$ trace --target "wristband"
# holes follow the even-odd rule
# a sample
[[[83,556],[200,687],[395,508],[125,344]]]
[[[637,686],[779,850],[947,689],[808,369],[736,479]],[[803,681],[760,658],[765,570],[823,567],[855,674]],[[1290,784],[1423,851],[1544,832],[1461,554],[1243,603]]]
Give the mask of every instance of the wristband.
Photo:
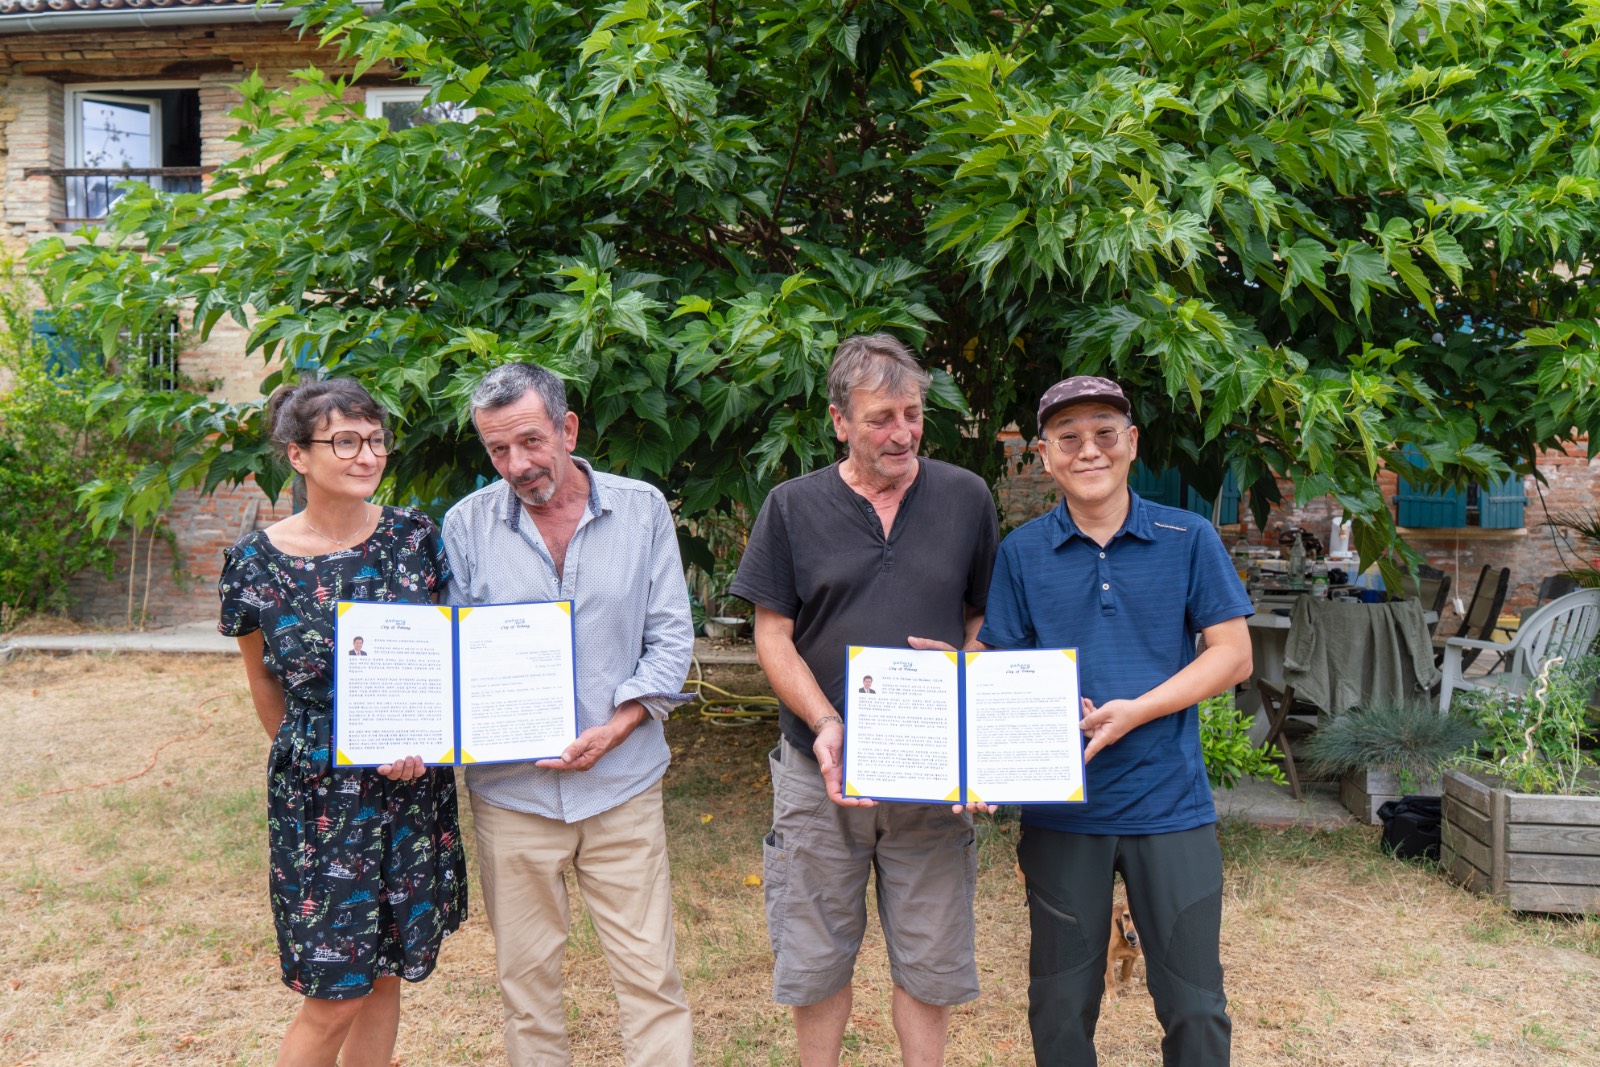
[[[829,723],[837,723],[843,726],[843,721],[841,717],[837,715],[824,715],[816,720],[811,724],[811,728],[814,733],[818,731],[823,726]]]

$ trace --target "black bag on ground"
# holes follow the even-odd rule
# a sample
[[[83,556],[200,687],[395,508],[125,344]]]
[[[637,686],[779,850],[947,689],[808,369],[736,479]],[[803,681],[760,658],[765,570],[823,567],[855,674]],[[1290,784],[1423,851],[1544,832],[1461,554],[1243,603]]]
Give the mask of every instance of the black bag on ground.
[[[1377,814],[1383,825],[1382,842],[1384,849],[1400,859],[1423,857],[1436,861],[1440,858],[1442,799],[1436,796],[1408,796],[1386,802],[1379,807]]]

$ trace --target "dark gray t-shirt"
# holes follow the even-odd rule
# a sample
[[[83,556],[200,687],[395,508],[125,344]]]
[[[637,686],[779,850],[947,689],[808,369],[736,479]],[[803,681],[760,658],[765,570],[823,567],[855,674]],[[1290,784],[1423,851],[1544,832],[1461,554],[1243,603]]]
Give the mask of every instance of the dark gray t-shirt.
[[[760,511],[730,591],[735,595],[794,620],[794,643],[834,708],[843,710],[846,646],[906,647],[909,635],[939,639],[958,647],[964,642],[965,606],[981,612],[985,606],[999,536],[995,508],[988,486],[972,472],[937,460],[919,459],[919,473],[900,505],[886,542],[874,507],[845,483],[836,464],[776,486]],[[788,707],[780,704],[780,727],[787,740],[809,755],[816,736]]]

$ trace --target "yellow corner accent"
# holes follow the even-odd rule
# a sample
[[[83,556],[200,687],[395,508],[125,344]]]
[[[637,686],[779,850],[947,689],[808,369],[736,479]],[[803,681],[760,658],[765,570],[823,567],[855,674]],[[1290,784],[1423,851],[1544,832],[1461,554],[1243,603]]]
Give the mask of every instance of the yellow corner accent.
[[[461,754],[461,763],[466,764],[476,763],[478,761],[468,753],[464,751]]]
[[[864,646],[848,646],[847,651],[847,661],[856,657],[861,652],[864,650]]]
[[[1076,649],[1064,649],[1062,651],[1065,656],[1074,662],[1077,660]]]
[[[862,796],[861,792],[851,783],[847,781],[845,784],[844,795],[852,797],[858,797]]]
[[[1084,790],[1081,785],[1068,796],[1068,802],[1082,802],[1084,799]]]
[[[960,653],[956,652],[945,652],[944,655],[954,664],[958,664]]]
[[[969,788],[967,791],[967,803],[982,803],[982,800],[976,792]]]
[[[443,605],[435,605],[437,610],[448,620],[455,618],[453,613],[456,609]],[[463,616],[471,609],[460,609]]]
[[[336,757],[335,764],[338,766],[349,766],[353,765],[353,761],[341,750],[336,750]]]
[[[569,600],[557,601],[558,606],[562,611],[570,616],[572,613],[573,602]]]
[[[354,606],[353,602],[341,601],[337,603],[336,616],[341,616],[349,609]]]
[[[980,651],[967,651],[963,653],[964,662],[969,665],[975,661],[980,655]]]
[[[455,763],[455,751],[453,748],[446,751],[437,763],[448,765]]]
[[[955,803],[961,802],[960,789],[959,787],[950,792],[944,799],[945,801]]]

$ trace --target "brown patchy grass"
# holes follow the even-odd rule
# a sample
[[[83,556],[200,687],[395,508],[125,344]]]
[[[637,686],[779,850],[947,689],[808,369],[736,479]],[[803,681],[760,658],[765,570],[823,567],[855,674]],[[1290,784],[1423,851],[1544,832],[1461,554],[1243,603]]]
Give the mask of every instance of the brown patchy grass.
[[[262,768],[266,744],[249,708],[237,663],[203,656],[21,656],[0,669],[0,732],[9,740],[0,902],[0,1065],[269,1064],[298,999],[280,985],[265,895]],[[1372,832],[1272,833],[1230,824],[1223,833],[1229,875],[1224,947],[1238,1063],[1256,1065],[1477,1065],[1600,1063],[1600,921],[1521,919],[1447,884],[1433,870],[1389,861],[1377,852]],[[682,969],[694,1008],[700,1064],[751,1065],[794,1063],[793,1033],[785,1012],[772,1004],[760,888],[744,882],[758,872],[769,801],[765,753],[775,740],[774,726],[718,727],[686,714],[668,727],[675,758],[666,786]],[[950,1064],[1029,1064],[1026,1018],[1026,915],[1013,871],[1014,823],[997,823],[982,837],[978,912],[982,998],[953,1014]],[[490,941],[474,882],[470,920],[446,945],[436,976],[407,990],[399,1057],[408,1064],[503,1064]],[[608,975],[593,932],[578,908],[567,960],[568,1022],[578,1065],[621,1062]],[[863,952],[845,1061],[864,1067],[897,1063],[882,942],[874,924]],[[1102,1063],[1159,1064],[1159,1032],[1141,984],[1101,1017]],[[44,796],[46,791],[121,778],[141,770],[162,742],[195,734],[208,714],[214,723],[202,736],[166,747],[149,773],[117,785]],[[758,670],[723,668],[708,679],[737,693],[766,690]]]

